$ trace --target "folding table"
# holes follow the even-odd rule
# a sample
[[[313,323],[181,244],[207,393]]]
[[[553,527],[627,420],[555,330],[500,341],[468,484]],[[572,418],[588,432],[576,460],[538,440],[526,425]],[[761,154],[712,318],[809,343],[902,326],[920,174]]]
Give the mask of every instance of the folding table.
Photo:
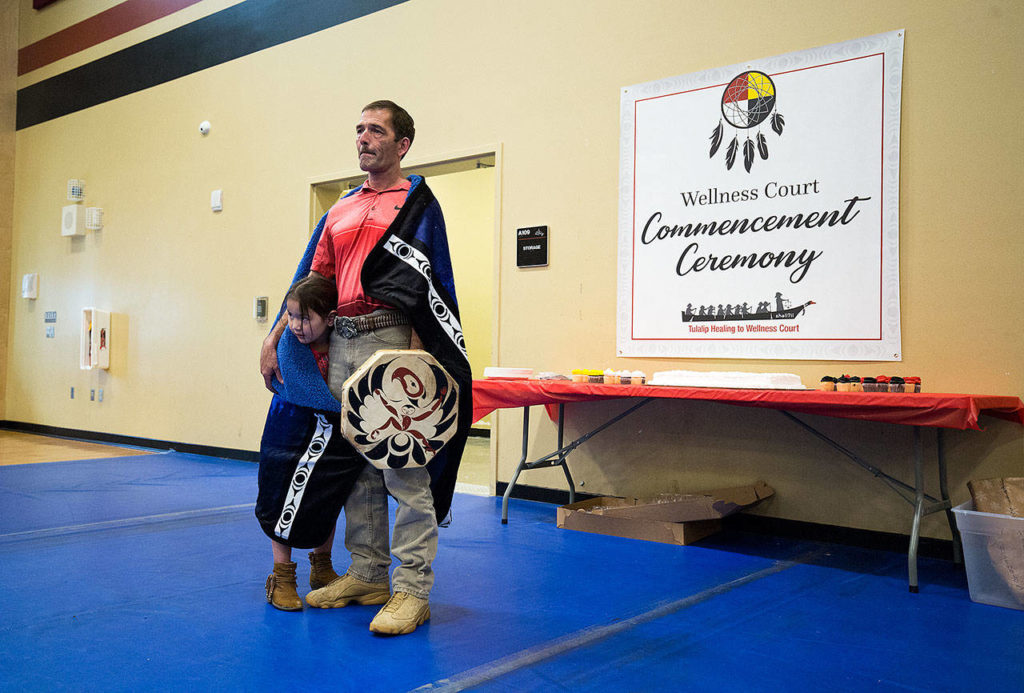
[[[473,381],[474,422],[498,408],[523,408],[522,456],[503,496],[501,521],[507,525],[509,497],[523,470],[557,466],[562,468],[568,485],[570,503],[575,502],[574,484],[567,463],[568,455],[587,440],[656,399],[678,399],[773,409],[834,448],[887,485],[914,508],[908,555],[908,584],[911,592],[918,592],[917,556],[922,516],[945,510],[954,542],[954,560],[962,561],[962,551],[948,492],[943,432],[946,428],[982,430],[977,420],[982,413],[1024,425],[1024,404],[1019,397],[964,394],[830,392],[814,390],[772,390],[674,387],[667,386],[581,383],[563,380],[515,379],[484,379]],[[907,425],[913,428],[914,485],[910,485],[886,473],[838,443],[794,414],[805,414]],[[572,442],[564,443],[565,403],[627,398],[637,401]],[[557,449],[535,460],[528,462],[529,416],[532,405],[544,405],[557,424]],[[925,493],[921,430],[926,427],[935,428],[937,437],[937,458],[940,498]]]

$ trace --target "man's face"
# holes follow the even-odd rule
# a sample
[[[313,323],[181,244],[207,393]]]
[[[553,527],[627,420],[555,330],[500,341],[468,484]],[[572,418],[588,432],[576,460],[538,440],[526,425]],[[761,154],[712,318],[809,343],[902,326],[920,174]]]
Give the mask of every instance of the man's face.
[[[359,122],[356,127],[357,138],[356,142],[360,169],[369,173],[383,172],[400,165],[401,158],[409,147],[408,137],[395,142],[395,133],[392,127],[390,113],[386,110],[374,110],[363,111]]]

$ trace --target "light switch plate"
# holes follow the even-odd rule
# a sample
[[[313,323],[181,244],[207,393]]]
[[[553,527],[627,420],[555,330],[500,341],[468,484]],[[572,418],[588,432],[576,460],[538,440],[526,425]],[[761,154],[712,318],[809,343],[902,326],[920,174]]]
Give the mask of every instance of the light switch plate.
[[[254,297],[253,312],[253,316],[257,321],[262,322],[266,321],[268,318],[268,297],[264,296]]]

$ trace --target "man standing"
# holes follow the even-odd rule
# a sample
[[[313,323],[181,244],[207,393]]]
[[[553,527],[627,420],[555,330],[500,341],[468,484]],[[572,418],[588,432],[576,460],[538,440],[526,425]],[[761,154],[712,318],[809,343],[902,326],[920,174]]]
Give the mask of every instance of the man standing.
[[[370,631],[388,636],[409,633],[430,618],[429,597],[434,578],[431,566],[437,550],[437,523],[447,515],[471,417],[471,375],[458,313],[444,224],[438,203],[420,177],[403,178],[401,163],[415,136],[414,122],[406,111],[391,101],[376,101],[363,108],[355,133],[359,167],[369,175],[365,184],[337,202],[322,221],[322,232],[313,238],[301,267],[335,280],[338,290],[338,318],[330,338],[328,383],[331,391],[340,400],[344,381],[379,348],[422,348],[431,353],[460,385],[458,433],[426,467],[379,470],[366,463],[345,503],[345,544],[353,559],[345,575],[306,596],[307,604],[321,608],[343,607],[349,604],[385,604],[370,623]],[[260,368],[268,387],[283,381],[277,358],[278,341],[285,329],[280,321],[264,342]],[[399,501],[389,549],[387,494]],[[393,595],[387,580],[392,551],[400,562],[392,577]]]

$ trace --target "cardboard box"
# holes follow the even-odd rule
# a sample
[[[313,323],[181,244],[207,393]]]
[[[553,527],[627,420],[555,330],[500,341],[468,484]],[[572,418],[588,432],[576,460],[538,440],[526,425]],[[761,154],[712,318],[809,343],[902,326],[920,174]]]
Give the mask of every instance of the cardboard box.
[[[608,497],[600,497],[557,508],[557,527],[601,534],[681,545],[690,544],[720,531],[722,518],[751,506],[772,495],[775,491],[762,480],[751,486],[737,487],[683,495],[664,495],[648,499]]]

